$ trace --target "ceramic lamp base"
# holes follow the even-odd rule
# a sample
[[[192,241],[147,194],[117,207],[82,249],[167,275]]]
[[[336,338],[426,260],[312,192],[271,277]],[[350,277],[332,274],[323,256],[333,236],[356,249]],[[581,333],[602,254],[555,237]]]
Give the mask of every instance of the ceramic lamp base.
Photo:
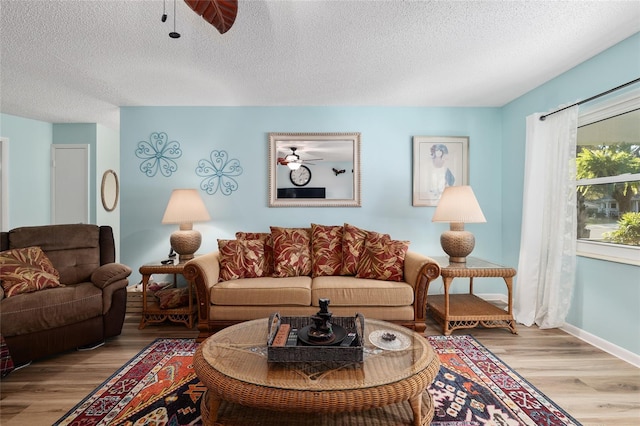
[[[181,229],[173,232],[170,237],[170,243],[172,248],[179,256],[179,262],[182,263],[194,258],[194,254],[200,247],[202,238],[200,232],[192,229],[182,229],[183,227],[181,224]]]
[[[442,233],[440,239],[442,248],[449,256],[450,263],[466,263],[466,257],[473,251],[475,244],[475,236],[470,232],[464,230],[464,223],[452,223],[450,225],[450,230]]]

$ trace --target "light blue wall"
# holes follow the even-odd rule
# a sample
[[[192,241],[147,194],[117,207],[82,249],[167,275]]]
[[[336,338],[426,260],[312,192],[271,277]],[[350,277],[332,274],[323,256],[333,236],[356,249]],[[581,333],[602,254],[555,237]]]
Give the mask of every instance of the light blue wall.
[[[430,223],[434,207],[412,207],[412,136],[417,135],[450,136],[469,136],[470,182],[489,223],[467,225],[476,236],[477,243],[474,255],[502,262],[501,231],[501,164],[500,113],[498,108],[409,108],[353,107],[125,107],[121,109],[121,150],[122,202],[121,213],[122,261],[135,269],[132,282],[139,280],[138,267],[144,263],[165,258],[169,249],[169,236],[177,226],[160,224],[172,188],[199,187],[201,179],[195,173],[197,161],[208,158],[211,150],[224,150],[240,161],[245,173],[238,177],[239,189],[228,197],[219,193],[203,196],[212,218],[209,223],[193,225],[203,233],[201,252],[216,250],[218,238],[231,238],[236,231],[269,231],[269,225],[295,227],[316,223],[330,225],[348,223],[368,229],[388,233],[394,238],[411,241],[411,249],[431,255],[442,255],[438,237],[449,225]],[[361,132],[362,208],[268,208],[268,132]],[[178,160],[178,171],[170,177],[161,176],[147,177],[139,169],[142,160],[134,155],[138,142],[148,140],[152,132],[166,132],[170,140],[178,141],[184,153]],[[504,292],[504,285],[489,282],[483,292]]]
[[[110,212],[106,211],[102,205],[101,190],[102,177],[105,171],[110,169],[115,171],[119,179],[120,176],[120,144],[119,131],[111,129],[101,125],[97,125],[96,170],[95,177],[96,183],[95,188],[96,224],[112,226],[114,234],[114,238],[116,249],[116,260],[120,261],[120,201],[118,201],[114,210]]]
[[[203,234],[202,253],[216,248],[216,238],[230,238],[236,230],[267,231],[269,225],[302,226],[310,223],[333,224],[348,222],[368,229],[391,233],[392,238],[412,240],[411,249],[431,255],[442,255],[438,237],[447,225],[430,223],[434,208],[411,206],[411,139],[413,135],[470,136],[470,180],[489,223],[467,225],[477,239],[475,255],[513,266],[517,266],[520,236],[525,134],[525,117],[531,113],[549,111],[561,104],[580,100],[640,76],[640,34],[636,35],[501,108],[304,108],[126,107],[121,109],[120,153],[121,181],[121,261],[134,269],[132,284],[139,280],[138,267],[143,263],[164,258],[168,251],[168,238],[174,227],[160,223],[171,190],[180,187],[197,187],[200,181],[194,171],[198,160],[208,157],[212,149],[225,150],[240,161],[245,172],[238,178],[240,188],[230,196],[203,196],[213,219],[208,223],[195,225]],[[267,208],[267,132],[348,132],[362,132],[362,208]],[[570,324],[640,355],[640,270],[636,267],[583,258],[578,259],[578,280],[568,320]],[[10,228],[49,223],[50,189],[49,164],[53,130],[51,124],[0,113],[0,135],[10,138]],[[138,170],[141,160],[134,156],[135,145],[157,131],[165,131],[171,140],[178,140],[185,154],[178,160],[179,170],[170,177],[146,177]],[[503,285],[493,282],[477,291],[503,294]]]
[[[501,201],[504,214],[502,226],[503,246],[505,262],[517,265],[520,241],[525,140],[525,117],[533,113],[552,111],[562,104],[571,104],[640,77],[640,33],[635,35],[512,102],[502,109],[503,117],[502,133],[503,147],[502,181],[503,196]],[[566,322],[583,330],[640,355],[640,267],[626,265],[579,257],[576,287],[573,297],[571,310]]]
[[[94,123],[49,123],[0,113],[0,136],[9,138],[9,222],[7,230],[23,226],[47,225],[51,223],[50,189],[51,185],[51,144],[90,144],[90,223],[112,226],[117,247],[119,247],[119,225],[120,221],[119,204],[114,212],[106,212],[102,207],[100,196],[100,184],[103,171],[107,169],[119,170],[119,132]],[[115,255],[119,256],[119,248]]]
[[[50,223],[50,163],[51,159],[50,148],[52,141],[52,124],[6,114],[0,114],[0,136],[9,138],[9,183],[8,187],[9,197],[9,224],[7,229],[23,226],[45,225]]]
[[[578,257],[577,267],[578,271],[577,281],[567,322],[576,327],[640,355],[640,267],[593,259]]]

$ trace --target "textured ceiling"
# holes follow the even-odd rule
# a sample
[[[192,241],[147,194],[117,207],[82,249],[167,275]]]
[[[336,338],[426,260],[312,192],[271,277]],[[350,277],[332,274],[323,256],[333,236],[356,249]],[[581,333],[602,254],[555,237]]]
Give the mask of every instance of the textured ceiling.
[[[240,0],[236,22],[223,36],[190,9],[182,0],[176,2],[176,30],[183,36],[177,40],[167,36],[173,29],[173,0],[166,0],[167,22],[161,23],[164,1],[79,1],[0,0],[0,112],[52,122],[97,122],[113,128],[119,128],[118,107],[174,105],[215,106],[317,105],[382,106],[501,106],[640,30],[640,1],[305,1],[274,1]]]

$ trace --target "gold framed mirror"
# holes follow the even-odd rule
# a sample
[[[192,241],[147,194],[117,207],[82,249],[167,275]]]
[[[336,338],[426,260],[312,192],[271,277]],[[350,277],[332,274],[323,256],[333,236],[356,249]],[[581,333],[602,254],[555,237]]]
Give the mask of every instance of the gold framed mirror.
[[[105,171],[102,177],[101,188],[101,196],[102,204],[105,210],[109,212],[113,211],[116,207],[118,202],[119,196],[119,182],[117,174],[114,170],[108,169],[110,170]]]
[[[360,151],[360,133],[269,133],[269,207],[361,207]]]

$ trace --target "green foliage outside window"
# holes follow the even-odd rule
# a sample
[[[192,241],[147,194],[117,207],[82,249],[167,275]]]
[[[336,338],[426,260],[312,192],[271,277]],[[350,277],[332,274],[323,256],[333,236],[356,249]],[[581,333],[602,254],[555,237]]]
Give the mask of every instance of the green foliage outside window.
[[[577,170],[577,179],[583,179],[621,175],[627,173],[640,173],[640,158],[638,154],[638,145],[620,144],[611,146],[589,147],[583,147],[576,158]],[[620,213],[630,211],[632,198],[638,191],[639,187],[638,182],[623,182],[603,186],[597,186],[587,185],[578,187],[579,193],[587,199],[595,199],[608,195],[617,201]],[[608,194],[601,192],[599,188],[607,190]]]
[[[608,183],[589,185],[577,185],[578,214],[577,233],[578,238],[593,238],[592,233],[589,228],[595,225],[606,223],[615,223],[607,218],[617,217],[622,218],[626,212],[634,212],[633,199],[640,191],[640,181],[619,181]],[[640,173],[640,145],[627,143],[617,143],[619,144],[579,146],[576,161],[576,179],[590,179],[629,175]],[[634,241],[633,237],[629,237],[629,232],[622,231],[601,234],[605,241],[621,244],[639,245],[636,238],[635,243],[623,242],[621,241]],[[590,210],[586,205],[602,202],[607,199],[616,201],[614,202],[609,201],[606,209]],[[611,234],[611,238],[607,238],[607,234]]]
[[[604,234],[605,240],[620,244],[636,246],[640,246],[640,213],[628,212],[624,214],[618,222],[618,229],[614,231]]]

